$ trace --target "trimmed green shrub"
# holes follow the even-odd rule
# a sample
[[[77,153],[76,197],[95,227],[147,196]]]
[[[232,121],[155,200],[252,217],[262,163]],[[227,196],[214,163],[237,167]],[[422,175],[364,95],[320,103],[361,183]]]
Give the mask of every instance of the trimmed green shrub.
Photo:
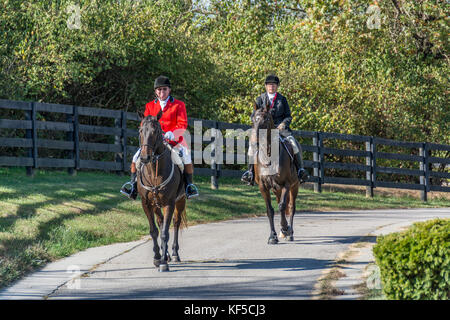
[[[383,290],[388,299],[445,300],[450,298],[450,219],[437,219],[415,224],[406,231],[379,237],[373,249],[377,265],[380,267]]]

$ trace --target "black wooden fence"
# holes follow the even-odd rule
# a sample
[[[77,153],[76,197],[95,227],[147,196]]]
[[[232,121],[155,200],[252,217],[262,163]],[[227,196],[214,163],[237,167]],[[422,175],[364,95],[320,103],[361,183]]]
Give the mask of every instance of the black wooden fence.
[[[136,139],[138,132],[136,128],[139,120],[137,114],[115,110],[44,103],[0,100],[0,109],[24,110],[24,120],[0,119],[0,129],[25,129],[25,135],[21,137],[0,137],[0,147],[26,148],[27,156],[18,157],[0,153],[0,166],[22,166],[27,168],[28,174],[33,174],[34,169],[44,167],[67,168],[71,174],[80,169],[95,169],[119,172],[129,171],[131,157],[138,149]],[[449,182],[450,174],[447,166],[450,162],[450,145],[422,142],[407,142],[364,136],[299,130],[294,132],[294,136],[306,141],[301,143],[305,157],[304,165],[312,171],[311,181],[316,192],[321,192],[323,184],[339,184],[365,186],[368,196],[373,196],[374,188],[379,187],[420,190],[422,200],[427,201],[427,193],[431,191],[450,192],[450,186],[446,186],[442,183],[438,185],[431,183],[433,177]],[[219,176],[240,176],[243,171],[228,169],[228,164],[216,164],[213,160],[209,167],[196,167],[196,174],[211,176],[211,186],[217,189]],[[201,121],[202,128],[223,131],[229,129],[248,130],[251,126],[191,118],[188,125],[192,127],[195,121]],[[110,118],[114,119],[114,126],[100,126],[80,124],[79,116]],[[83,151],[107,152],[115,154],[115,161],[102,161],[83,158],[79,154]],[[114,136],[114,143],[95,143],[83,141],[78,137],[83,133],[97,135]],[[69,155],[65,158],[39,158],[39,148],[66,150]],[[66,114],[66,122],[40,121],[36,115],[41,112]],[[66,132],[65,140],[43,139],[38,138],[38,130],[45,130]],[[388,176],[398,175],[419,177],[419,183],[405,183],[376,178],[381,175]],[[416,164],[416,169],[379,165],[385,159],[404,161]],[[331,141],[334,145],[338,141],[346,141],[358,149],[345,149],[326,146]],[[328,169],[338,172],[360,173],[360,177],[341,177],[327,174]],[[384,147],[410,150],[410,153],[381,151]],[[331,157],[340,157],[341,161],[326,161]],[[212,133],[213,139],[223,138],[223,134],[219,135]],[[211,152],[213,157],[221,151],[213,148]],[[126,124],[130,122],[134,123],[134,128],[128,128]],[[444,157],[433,156],[433,152],[446,155]],[[352,161],[341,160],[345,157],[352,157]],[[194,150],[193,155],[195,160],[198,156]],[[436,172],[437,165],[442,169]],[[191,142],[197,143],[194,137]],[[134,142],[129,141],[134,138]]]

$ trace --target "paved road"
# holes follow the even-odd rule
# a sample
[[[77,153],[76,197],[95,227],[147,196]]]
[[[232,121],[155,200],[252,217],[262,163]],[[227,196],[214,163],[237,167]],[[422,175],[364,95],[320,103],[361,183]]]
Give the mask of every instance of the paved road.
[[[266,217],[252,218],[193,226],[183,231],[180,238],[180,255],[183,262],[170,264],[170,272],[160,273],[153,265],[152,241],[147,238],[136,242],[93,248],[52,264],[0,292],[0,299],[198,299],[314,299],[316,282],[325,271],[333,265],[335,259],[353,243],[370,234],[375,234],[382,228],[392,231],[416,221],[421,221],[441,217],[450,218],[450,208],[440,209],[383,210],[365,211],[316,212],[296,213],[294,226],[295,238],[293,242],[280,241],[278,245],[268,245],[269,225]],[[279,231],[279,215],[276,215],[276,224]]]

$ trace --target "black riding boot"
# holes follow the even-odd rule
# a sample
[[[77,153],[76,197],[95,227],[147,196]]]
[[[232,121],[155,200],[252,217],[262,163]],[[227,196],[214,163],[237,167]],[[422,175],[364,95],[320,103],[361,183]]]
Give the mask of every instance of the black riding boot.
[[[130,182],[125,183],[122,187],[120,191],[123,194],[129,198],[133,200],[135,200],[137,197],[137,174],[136,172],[132,172],[131,174],[131,178]],[[130,185],[131,187],[130,189],[126,188],[126,185]]]
[[[307,171],[302,166],[302,158],[300,152],[294,154],[294,162],[297,169],[298,170],[297,173],[300,184],[304,183],[309,180],[309,175]]]
[[[248,170],[242,175],[241,180],[241,181],[245,182],[249,185],[254,185],[254,164],[249,164]]]
[[[193,184],[193,174],[188,174],[185,170],[184,174],[184,178],[186,187],[186,195],[187,199],[194,197],[199,196],[198,188]]]

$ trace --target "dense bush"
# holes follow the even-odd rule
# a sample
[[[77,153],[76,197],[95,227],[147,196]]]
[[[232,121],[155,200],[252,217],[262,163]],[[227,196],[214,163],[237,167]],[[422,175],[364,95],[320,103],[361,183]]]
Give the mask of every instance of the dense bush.
[[[390,299],[422,299],[445,300],[450,299],[450,220],[443,220],[438,219],[415,224],[405,232],[391,234],[379,237],[373,249],[377,264],[380,268],[384,294]]]
[[[211,102],[217,99],[218,89],[222,90],[212,62],[198,49],[200,38],[191,36],[189,30],[192,26],[192,14],[188,13],[189,5],[184,1],[147,1],[119,0],[96,1],[87,0],[75,1],[68,0],[12,1],[5,0],[0,3],[0,98],[16,100],[28,100],[125,110],[133,112],[143,109],[145,103],[153,98],[153,82],[158,75],[164,74],[170,77],[174,86],[173,95],[187,100],[191,115],[207,117],[214,106]]]
[[[264,77],[271,72],[277,73],[281,79],[280,92],[287,96],[293,115],[292,127],[296,129],[355,134],[411,141],[423,141],[450,144],[450,109],[448,105],[449,70],[448,41],[449,26],[445,20],[448,15],[448,4],[444,1],[423,0],[411,1],[335,0],[331,1],[265,0],[240,1],[226,0],[106,0],[0,1],[0,99],[39,101],[134,111],[142,110],[146,102],[153,98],[153,81],[160,73],[169,76],[173,84],[173,96],[185,100],[189,117],[193,117],[249,124],[253,101],[264,89]],[[0,110],[0,118],[11,117],[5,110]],[[433,156],[448,157],[449,152],[441,152]],[[418,169],[405,164],[403,168]],[[72,9],[78,5],[79,14]]]
[[[448,27],[445,23],[446,6],[443,2],[429,1],[380,1],[375,12],[368,9],[375,2],[371,0],[317,1],[215,1],[210,1],[210,12],[201,30],[208,38],[206,51],[210,53],[218,67],[234,81],[230,93],[224,96],[220,107],[221,117],[230,121],[249,122],[250,107],[255,96],[264,90],[263,81],[266,73],[275,72],[281,77],[281,92],[287,96],[293,113],[292,126],[299,129],[367,135],[403,140],[450,143],[449,135],[450,111],[446,102],[448,83]]]

